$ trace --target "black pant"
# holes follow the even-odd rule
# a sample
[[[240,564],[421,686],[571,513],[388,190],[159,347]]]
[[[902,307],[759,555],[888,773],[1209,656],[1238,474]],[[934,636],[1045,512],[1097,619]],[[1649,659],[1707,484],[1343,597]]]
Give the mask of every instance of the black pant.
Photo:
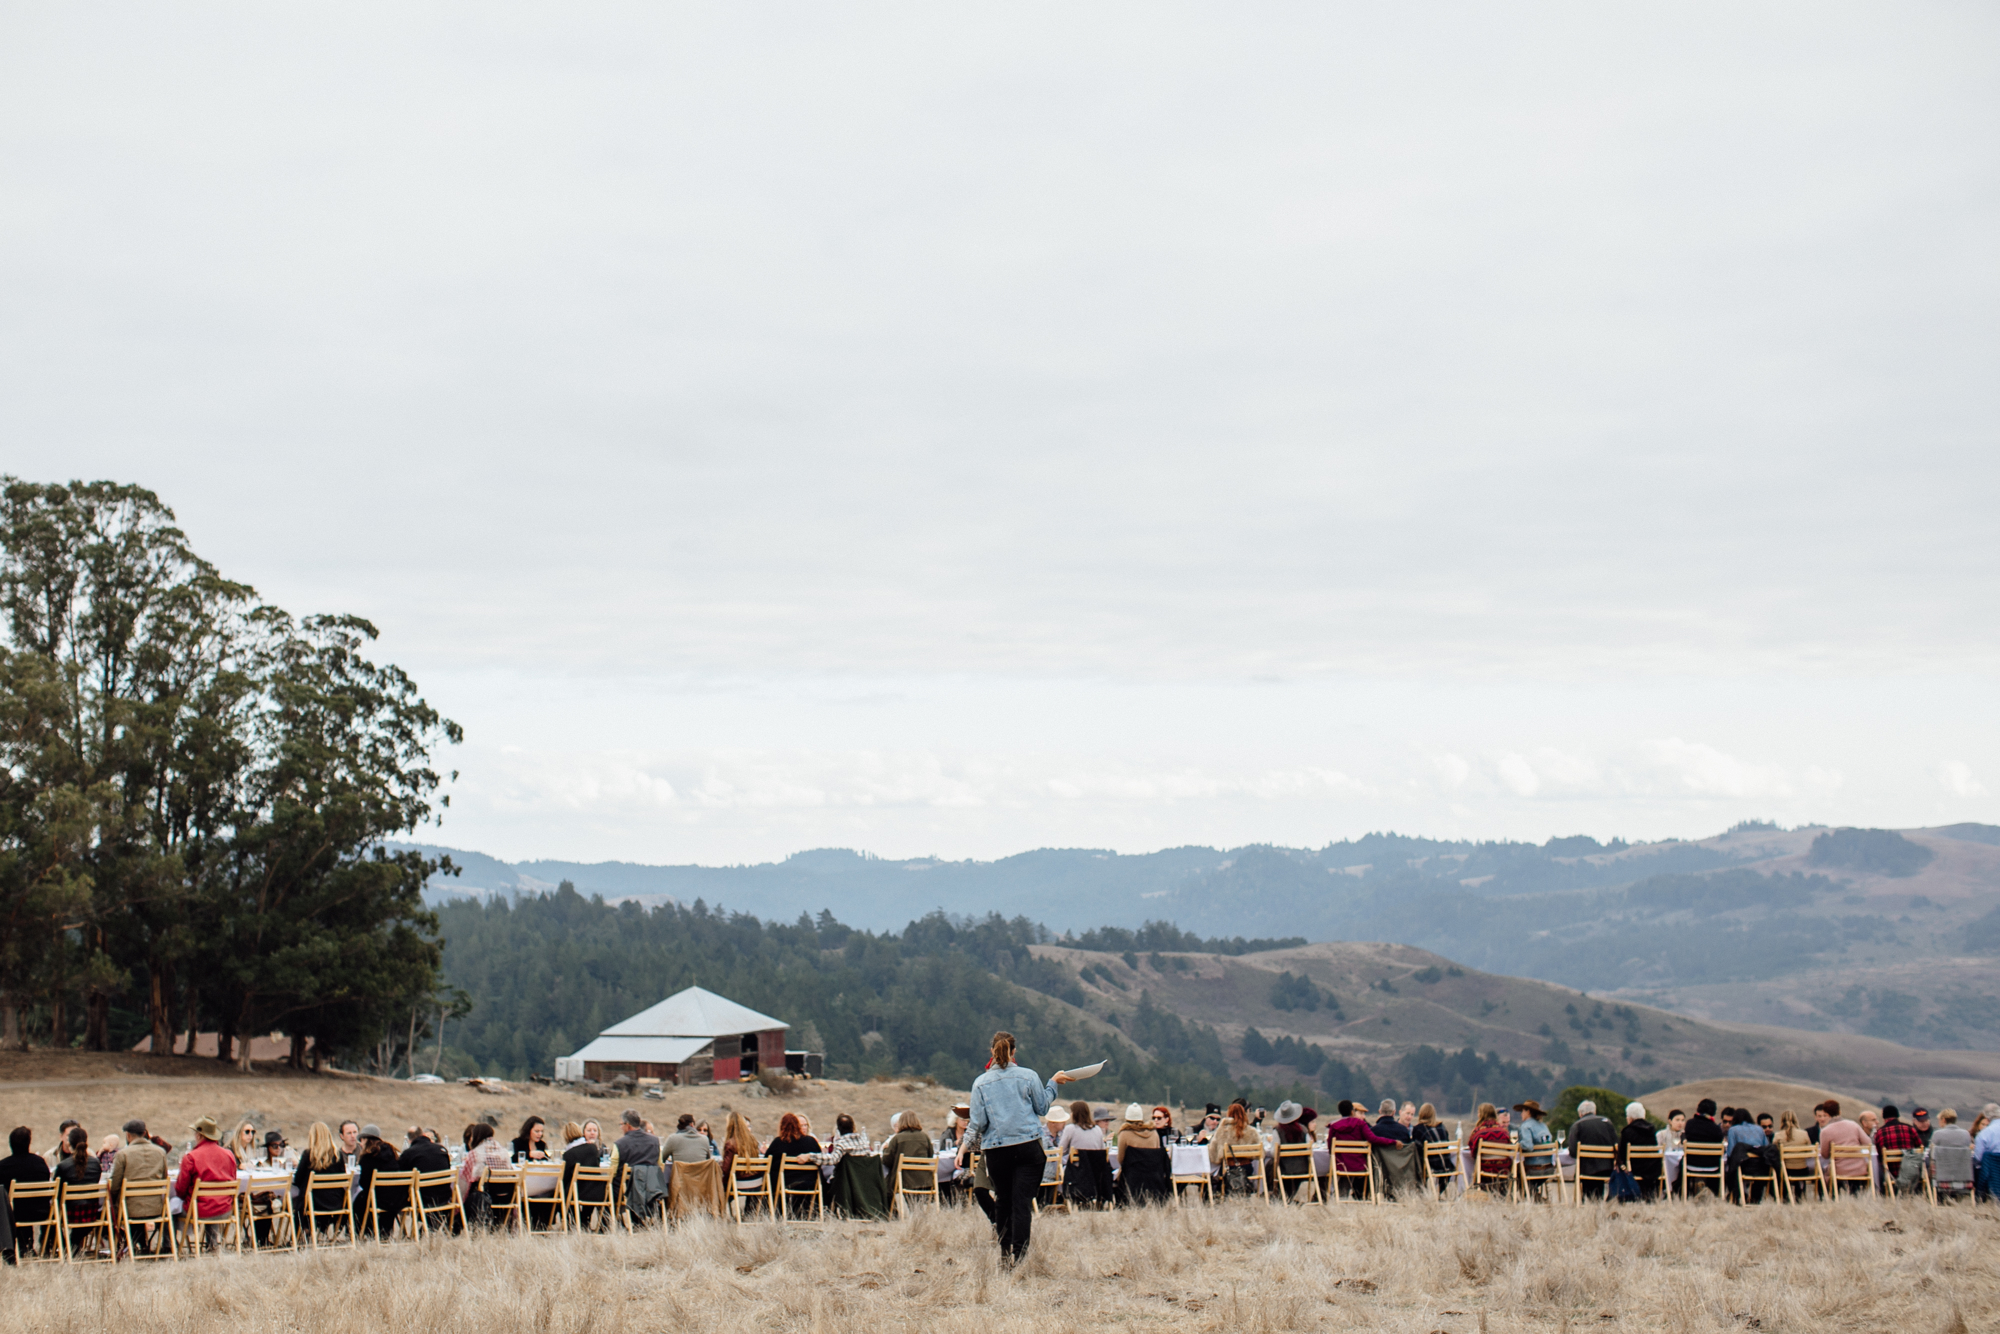
[[[1013,1263],[1025,1256],[1029,1245],[1035,1197],[1048,1158],[1042,1144],[1038,1139],[985,1151],[985,1165],[994,1187],[996,1228],[1003,1263]]]

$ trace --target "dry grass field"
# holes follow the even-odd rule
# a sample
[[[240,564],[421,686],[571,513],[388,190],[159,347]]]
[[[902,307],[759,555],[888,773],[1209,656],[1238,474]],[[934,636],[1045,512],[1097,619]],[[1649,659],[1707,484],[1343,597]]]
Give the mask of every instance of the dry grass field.
[[[1994,1329],[2000,1322],[2000,1212],[1871,1202],[1743,1210],[1714,1204],[1613,1208],[1470,1203],[1283,1207],[1247,1202],[1039,1219],[1030,1259],[1017,1273],[1000,1272],[985,1220],[972,1209],[921,1210],[913,1220],[886,1223],[700,1223],[628,1237],[448,1238],[293,1255],[227,1256],[141,1267],[31,1268],[0,1273],[0,1331],[23,1334],[619,1334],[659,1330],[1021,1333],[1054,1329],[1361,1330],[1413,1334],[1521,1331],[1890,1331],[1907,1334]]]

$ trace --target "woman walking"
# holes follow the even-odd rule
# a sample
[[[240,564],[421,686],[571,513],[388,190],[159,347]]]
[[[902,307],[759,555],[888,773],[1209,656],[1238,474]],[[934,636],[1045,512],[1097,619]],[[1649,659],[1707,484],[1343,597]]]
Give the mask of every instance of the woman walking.
[[[1016,1044],[1012,1034],[1002,1031],[993,1035],[990,1066],[973,1083],[969,1132],[977,1137],[995,1196],[994,1218],[1003,1269],[1015,1266],[1025,1255],[1029,1245],[1033,1205],[1046,1161],[1041,1124],[1054,1099],[1056,1085],[1072,1081],[1059,1072],[1044,1084],[1035,1072],[1014,1063]]]

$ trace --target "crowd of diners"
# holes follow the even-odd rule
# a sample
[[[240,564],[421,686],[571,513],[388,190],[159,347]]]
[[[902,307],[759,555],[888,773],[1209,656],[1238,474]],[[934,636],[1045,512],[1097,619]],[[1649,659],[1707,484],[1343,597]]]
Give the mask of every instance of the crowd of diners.
[[[1008,1263],[1026,1252],[1025,1211],[1150,1203],[1189,1181],[1186,1150],[1200,1146],[1212,1189],[1268,1192],[1287,1183],[1272,1154],[1278,1146],[1314,1145],[1342,1169],[1326,1178],[1330,1195],[1361,1193],[1371,1155],[1412,1145],[1441,1178],[1478,1192],[1501,1185],[1480,1171],[1484,1144],[1514,1163],[1564,1158],[1582,1196],[1610,1194],[1624,1173],[1640,1198],[1661,1196],[1670,1160],[1689,1172],[1687,1192],[1708,1191],[1746,1202],[1797,1197],[1765,1178],[1809,1169],[1831,1192],[1905,1188],[1928,1171],[1939,1195],[1988,1200],[2000,1195],[2000,1106],[1987,1104],[1964,1126],[1955,1110],[1867,1108],[1850,1120],[1836,1100],[1820,1103],[1805,1126],[1789,1110],[1772,1115],[1700,1100],[1691,1113],[1673,1107],[1659,1126],[1638,1101],[1626,1104],[1620,1123],[1585,1101],[1559,1141],[1538,1102],[1478,1106],[1470,1125],[1445,1123],[1432,1104],[1384,1099],[1375,1109],[1344,1099],[1323,1127],[1317,1110],[1287,1100],[1272,1113],[1244,1102],[1207,1105],[1198,1121],[1182,1128],[1167,1105],[1064,1103],[1055,1094],[1062,1075],[1043,1083],[1013,1061],[1012,1039],[999,1034],[993,1062],[933,1135],[915,1111],[898,1112],[879,1142],[844,1112],[823,1142],[806,1113],[785,1111],[764,1138],[741,1112],[727,1112],[718,1136],[708,1121],[684,1113],[664,1136],[637,1110],[624,1110],[612,1136],[594,1118],[558,1126],[531,1115],[509,1141],[487,1120],[465,1126],[455,1147],[433,1126],[409,1125],[393,1141],[378,1125],[352,1119],[311,1124],[301,1145],[246,1121],[225,1135],[210,1116],[195,1121],[178,1147],[135,1118],[98,1140],[75,1121],[63,1121],[48,1148],[36,1151],[30,1127],[14,1127],[0,1173],[0,1227],[5,1260],[53,1243],[52,1211],[66,1208],[59,1192],[14,1201],[14,1185],[107,1186],[117,1248],[156,1249],[165,1213],[192,1244],[214,1248],[229,1228],[248,1228],[262,1244],[287,1212],[295,1236],[342,1218],[356,1236],[372,1203],[374,1236],[393,1236],[411,1191],[371,1188],[376,1173],[450,1173],[454,1226],[491,1225],[510,1203],[544,1223],[579,1167],[597,1168],[626,1188],[650,1169],[691,1178],[702,1163],[730,1190],[749,1166],[783,1176],[781,1213],[811,1207],[845,1159],[863,1160],[894,1189],[905,1170],[935,1183],[941,1202],[968,1197],[991,1219]],[[492,1177],[537,1164],[561,1168],[561,1186],[544,1198],[506,1199]],[[273,1186],[237,1199],[195,1194],[196,1183],[249,1180]],[[171,1189],[151,1194],[119,1213],[124,1186],[161,1182]],[[97,1217],[71,1209],[61,1221],[74,1235]]]

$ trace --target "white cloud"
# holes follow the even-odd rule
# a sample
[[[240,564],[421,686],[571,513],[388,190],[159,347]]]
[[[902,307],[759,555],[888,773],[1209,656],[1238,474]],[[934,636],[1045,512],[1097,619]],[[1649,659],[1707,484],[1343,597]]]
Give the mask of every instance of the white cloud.
[[[1939,771],[1939,781],[1947,792],[1960,797],[1976,797],[1988,795],[1988,790],[1975,776],[1969,764],[1963,761],[1951,760],[1942,764]]]
[[[1738,798],[1782,798],[1792,796],[1795,787],[1780,766],[1747,762],[1704,743],[1690,743],[1677,737],[1644,741],[1638,749],[1648,776],[1692,794]]]
[[[1506,787],[1517,796],[1526,797],[1534,796],[1541,789],[1541,781],[1535,770],[1525,758],[1518,754],[1509,753],[1496,760],[1495,768]]]

